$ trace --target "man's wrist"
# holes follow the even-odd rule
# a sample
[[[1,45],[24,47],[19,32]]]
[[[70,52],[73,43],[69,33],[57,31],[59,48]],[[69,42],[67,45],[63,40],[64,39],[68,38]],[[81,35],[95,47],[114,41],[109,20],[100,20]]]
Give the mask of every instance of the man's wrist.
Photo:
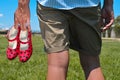
[[[18,11],[23,13],[27,11],[29,11],[29,1],[31,0],[19,0],[18,5]]]
[[[104,5],[102,6],[106,7],[110,7],[113,8],[113,0],[104,0]]]
[[[18,8],[27,8],[25,9],[29,8],[29,1],[31,0],[19,0],[18,3]]]

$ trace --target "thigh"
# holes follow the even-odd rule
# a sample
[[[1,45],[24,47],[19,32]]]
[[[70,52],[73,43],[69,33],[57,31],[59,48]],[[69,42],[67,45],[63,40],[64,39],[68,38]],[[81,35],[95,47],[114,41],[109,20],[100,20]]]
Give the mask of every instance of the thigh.
[[[48,54],[49,53],[57,52],[69,49],[69,36],[68,32],[69,34],[68,28],[68,24],[67,20],[65,16],[62,12],[61,10],[54,9],[52,8],[44,7],[39,4],[38,5],[37,12],[40,23],[41,33],[45,46],[45,50]]]
[[[93,55],[95,56],[100,54],[101,48],[101,34],[99,20],[100,22],[100,13],[98,5],[97,7],[89,8],[79,8],[71,10],[71,12],[73,16],[72,20],[71,18],[70,31],[71,29],[70,36],[70,46],[71,48],[76,50],[80,52],[82,54],[89,55]]]
[[[92,69],[100,67],[100,63],[99,56],[90,56],[82,54],[79,55],[81,64],[83,68],[89,69],[93,70]]]

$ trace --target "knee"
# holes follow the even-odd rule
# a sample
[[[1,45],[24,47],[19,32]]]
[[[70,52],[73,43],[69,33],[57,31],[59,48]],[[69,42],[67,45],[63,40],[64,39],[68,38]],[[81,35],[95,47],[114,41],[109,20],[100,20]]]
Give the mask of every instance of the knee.
[[[68,62],[67,62],[63,60],[57,60],[53,62],[49,61],[48,62],[48,67],[61,68],[67,68],[68,66]]]
[[[69,59],[68,52],[64,51],[63,52],[57,53],[53,53],[48,55],[48,66],[60,68],[67,68],[69,63]]]
[[[100,70],[100,65],[99,56],[86,56],[82,55],[81,58],[81,64],[83,69],[85,73],[86,79],[89,80],[104,80],[101,69]],[[95,77],[95,75],[98,76],[100,75],[102,77],[97,78],[99,77]]]

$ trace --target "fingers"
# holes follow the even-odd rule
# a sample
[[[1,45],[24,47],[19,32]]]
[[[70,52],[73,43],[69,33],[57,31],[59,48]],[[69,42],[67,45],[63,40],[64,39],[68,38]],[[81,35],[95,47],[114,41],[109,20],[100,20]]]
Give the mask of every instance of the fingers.
[[[28,29],[30,31],[31,30],[30,27],[30,19],[27,17],[23,16],[19,17],[15,16],[14,21],[14,25],[17,29],[18,26],[22,28],[20,29],[23,30],[23,31]]]
[[[29,13],[31,12],[27,11],[26,10],[23,14],[20,10],[16,10],[15,14],[14,15],[14,24],[15,28],[18,28],[18,26],[21,27],[21,30],[27,30],[27,29],[31,30],[30,27],[30,14]]]
[[[21,30],[24,30],[22,31],[27,30],[27,18],[26,17],[22,17],[21,20],[20,26],[21,24]]]
[[[31,28],[30,23],[27,27],[28,31],[31,31]]]
[[[31,30],[30,25],[30,18],[27,16],[22,19],[24,19],[22,24],[24,28],[24,29],[28,29],[29,32]]]
[[[15,14],[14,15],[14,27],[17,29],[19,25],[19,21]]]
[[[102,32],[103,32],[110,28],[112,25],[114,21],[114,18],[110,19],[106,18],[108,19],[102,19],[101,24],[102,27],[103,25]]]
[[[105,31],[111,27],[114,21],[114,19],[112,19],[108,22],[110,23],[108,23],[104,26],[102,31]]]
[[[30,23],[30,19],[27,19],[26,27],[28,28],[28,31],[31,31]]]

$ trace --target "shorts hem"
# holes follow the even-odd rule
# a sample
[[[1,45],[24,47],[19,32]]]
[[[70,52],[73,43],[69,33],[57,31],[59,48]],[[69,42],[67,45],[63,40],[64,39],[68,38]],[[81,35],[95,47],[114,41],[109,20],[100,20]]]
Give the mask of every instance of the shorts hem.
[[[73,50],[74,50],[80,53],[81,54],[88,56],[99,56],[101,52],[101,49],[97,51],[93,52],[87,51],[81,50],[83,49],[79,49],[72,47],[69,48]]]
[[[53,48],[45,49],[45,52],[49,54],[51,53],[55,53],[67,50],[69,50],[69,47],[61,46],[63,47],[57,47]]]

